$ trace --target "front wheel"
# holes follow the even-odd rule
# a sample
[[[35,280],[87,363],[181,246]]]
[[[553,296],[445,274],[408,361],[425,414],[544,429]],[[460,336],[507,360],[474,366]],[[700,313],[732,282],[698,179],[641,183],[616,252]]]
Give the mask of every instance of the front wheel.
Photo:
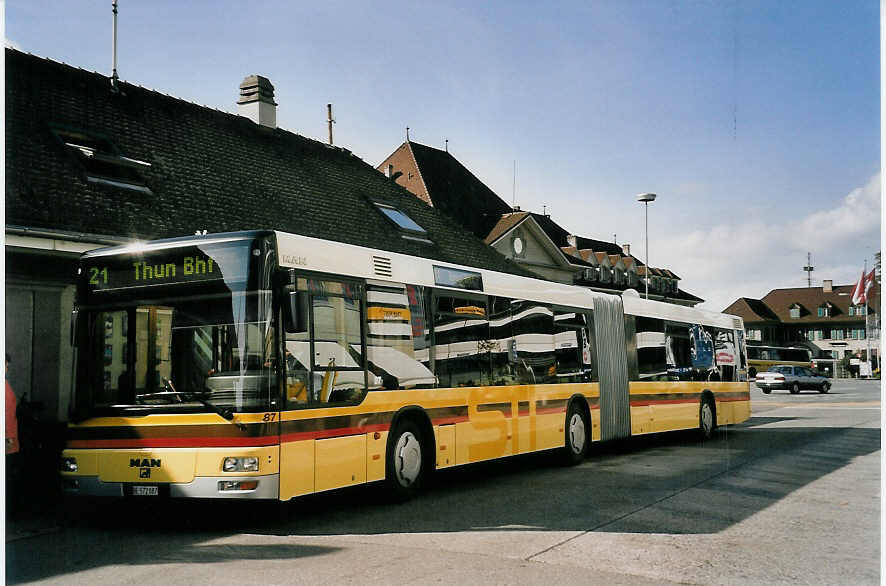
[[[708,397],[704,397],[700,405],[699,416],[699,430],[703,440],[707,440],[712,437],[716,426],[715,412],[714,410],[713,401]]]
[[[765,388],[763,389],[761,389],[763,394],[769,394],[771,393],[771,389]]]
[[[790,389],[790,393],[793,394],[797,394],[800,392],[800,388],[799,384],[795,382],[793,384]]]
[[[567,411],[565,426],[565,443],[563,455],[566,464],[571,465],[579,463],[586,458],[590,439],[590,426],[585,411],[578,406],[577,401],[573,401],[570,405]]]
[[[828,393],[830,388],[830,384],[826,381],[824,382],[823,382],[819,390],[820,393],[824,394]]]
[[[405,500],[412,497],[420,490],[425,474],[425,463],[423,459],[422,435],[417,426],[411,421],[406,421],[398,426],[389,444],[386,466],[386,480],[396,500]]]

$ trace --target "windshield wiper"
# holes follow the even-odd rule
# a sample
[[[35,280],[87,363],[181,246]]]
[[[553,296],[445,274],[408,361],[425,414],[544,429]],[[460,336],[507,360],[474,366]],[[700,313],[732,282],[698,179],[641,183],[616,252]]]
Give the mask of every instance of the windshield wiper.
[[[198,402],[223,418],[229,421],[243,431],[246,431],[246,426],[243,424],[234,420],[234,412],[232,408],[224,408],[212,403],[205,398],[205,395],[210,394],[212,391],[180,391],[176,390],[170,379],[162,379],[164,387],[164,391],[142,395],[139,397],[174,396],[182,397],[188,400],[194,400]]]

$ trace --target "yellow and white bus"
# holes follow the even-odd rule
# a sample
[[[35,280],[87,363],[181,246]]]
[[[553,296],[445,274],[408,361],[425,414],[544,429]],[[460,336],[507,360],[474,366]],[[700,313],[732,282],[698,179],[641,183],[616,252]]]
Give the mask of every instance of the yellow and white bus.
[[[812,360],[810,351],[806,348],[794,347],[783,347],[748,345],[747,350],[749,376],[752,380],[758,372],[766,372],[772,365],[786,365],[812,367]]]
[[[61,468],[65,491],[71,495],[269,499],[284,499],[368,482],[385,481],[396,496],[411,497],[433,470],[541,450],[557,449],[568,463],[585,458],[591,443],[662,431],[697,428],[708,438],[717,426],[745,421],[750,412],[743,325],[736,317],[639,299],[636,294],[619,297],[556,283],[274,231],[255,231],[180,238],[98,250],[83,255],[75,311],[76,387]]]

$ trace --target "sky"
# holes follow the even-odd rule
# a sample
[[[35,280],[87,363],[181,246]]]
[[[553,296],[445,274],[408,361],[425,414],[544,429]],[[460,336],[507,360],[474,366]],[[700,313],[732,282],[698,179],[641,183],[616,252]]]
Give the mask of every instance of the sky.
[[[404,141],[407,125],[411,140],[448,151],[503,199],[533,212],[545,211],[566,230],[583,236],[630,245],[635,256],[645,260],[644,210],[635,195],[652,191],[659,196],[649,207],[649,264],[674,270],[683,289],[707,300],[701,307],[719,312],[740,297],[760,298],[774,288],[807,286],[807,253],[811,253],[814,283],[853,284],[881,246],[879,3],[875,1],[654,0],[557,2],[356,2],[220,1],[190,2],[119,0],[118,71],[120,79],[234,114],[239,84],[249,74],[265,75],[275,87],[278,126],[326,142],[326,103],[333,103],[335,141],[375,167]],[[8,0],[5,5],[6,45],[89,70],[111,74],[112,1]]]

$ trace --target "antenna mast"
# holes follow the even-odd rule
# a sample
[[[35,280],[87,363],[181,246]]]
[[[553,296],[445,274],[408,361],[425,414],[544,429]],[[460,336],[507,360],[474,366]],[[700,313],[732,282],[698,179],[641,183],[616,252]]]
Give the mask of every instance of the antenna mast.
[[[118,91],[117,56],[117,16],[118,12],[117,7],[117,0],[112,1],[113,24],[112,47],[112,70],[111,85],[114,92]]]
[[[333,125],[335,122],[332,115],[332,104],[328,102],[327,106],[328,120],[327,118],[328,128],[328,135],[329,145],[333,145]]]
[[[513,162],[513,177],[512,198],[512,209],[516,209],[516,159]]]
[[[807,272],[807,285],[810,289],[812,286],[811,274],[814,270],[814,268],[811,264],[811,252],[807,252],[807,265],[802,269]]]

